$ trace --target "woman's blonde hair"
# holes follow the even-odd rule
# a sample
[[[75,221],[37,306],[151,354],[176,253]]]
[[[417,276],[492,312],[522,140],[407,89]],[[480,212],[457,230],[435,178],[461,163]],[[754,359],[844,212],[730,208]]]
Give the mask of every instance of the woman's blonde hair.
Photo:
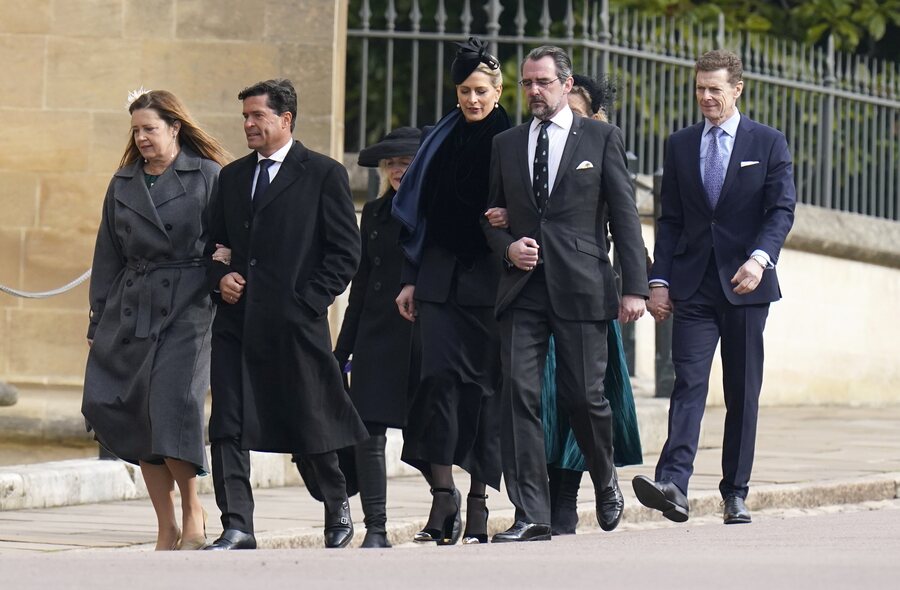
[[[228,163],[232,158],[229,152],[221,145],[219,141],[202,130],[187,110],[183,103],[173,93],[163,90],[156,90],[146,92],[133,101],[129,107],[130,115],[140,109],[152,109],[171,127],[177,122],[181,123],[178,133],[180,144],[188,147],[202,157],[215,161],[222,166]],[[134,140],[134,134],[131,133],[124,153],[119,164],[120,168],[127,166],[141,159],[140,152]]]
[[[501,68],[492,69],[490,66],[482,62],[472,71],[475,72],[481,72],[486,74],[489,78],[491,83],[494,88],[500,88],[502,85],[502,73]]]
[[[602,106],[595,112],[593,111],[592,104],[592,99],[588,90],[582,86],[575,85],[570,92],[570,94],[575,95],[583,99],[588,108],[592,113],[590,118],[604,122],[609,122],[606,111]]]
[[[379,184],[378,196],[384,196],[391,188],[388,164],[388,159],[382,159],[378,161]]]

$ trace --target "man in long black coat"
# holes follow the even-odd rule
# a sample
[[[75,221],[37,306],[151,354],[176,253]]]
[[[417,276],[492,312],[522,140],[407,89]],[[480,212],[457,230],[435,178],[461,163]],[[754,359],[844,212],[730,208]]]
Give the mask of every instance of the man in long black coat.
[[[288,80],[268,80],[242,90],[244,129],[251,153],[223,168],[212,214],[209,251],[218,243],[231,248],[231,266],[214,261],[209,274],[210,287],[219,306],[213,328],[211,375],[213,403],[210,431],[214,485],[224,531],[211,549],[254,548],[249,450],[305,455],[314,470],[325,502],[325,545],[343,548],[353,536],[345,482],[334,450],[364,441],[368,434],[343,387],[340,371],[332,351],[326,311],[336,296],[345,290],[359,264],[360,244],[346,170],[338,162],[309,150],[292,137],[297,111],[297,94]]]

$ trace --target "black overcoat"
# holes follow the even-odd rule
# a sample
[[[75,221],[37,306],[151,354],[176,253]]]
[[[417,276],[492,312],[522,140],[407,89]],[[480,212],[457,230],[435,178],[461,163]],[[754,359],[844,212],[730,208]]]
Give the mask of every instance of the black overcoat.
[[[251,206],[251,185],[257,161],[256,151],[223,168],[211,222],[211,242],[225,244],[232,251],[231,266],[216,262],[210,268],[210,288],[219,306],[213,329],[213,350],[211,439],[239,435],[243,449],[314,455],[358,443],[368,434],[344,389],[338,365],[332,353],[327,311],[336,296],[344,291],[356,271],[360,255],[359,234],[346,171],[337,161],[312,151],[295,141],[267,191]],[[247,280],[243,295],[236,306],[224,303],[217,291],[220,279],[231,271],[237,271]],[[220,394],[222,408],[234,408],[224,395],[239,397],[237,412],[216,412]],[[233,432],[235,416],[240,423],[240,433]],[[231,382],[239,373],[240,384]]]
[[[401,428],[406,425],[408,404],[418,384],[420,351],[417,325],[406,320],[399,314],[395,300],[401,287],[400,278],[404,256],[398,244],[402,225],[390,215],[394,193],[392,189],[385,195],[365,205],[361,214],[362,258],[357,274],[351,285],[349,301],[335,349],[341,357],[352,353],[351,397],[363,421]]]

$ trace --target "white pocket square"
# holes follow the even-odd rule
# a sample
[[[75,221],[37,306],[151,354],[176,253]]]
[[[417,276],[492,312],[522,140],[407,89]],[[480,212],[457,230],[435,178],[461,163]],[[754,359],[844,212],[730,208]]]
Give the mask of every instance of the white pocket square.
[[[740,165],[741,167],[742,168],[750,166],[759,164],[759,161],[741,161]]]
[[[580,170],[591,169],[593,168],[593,164],[589,161],[585,160],[586,161],[582,161],[577,167],[576,170]]]

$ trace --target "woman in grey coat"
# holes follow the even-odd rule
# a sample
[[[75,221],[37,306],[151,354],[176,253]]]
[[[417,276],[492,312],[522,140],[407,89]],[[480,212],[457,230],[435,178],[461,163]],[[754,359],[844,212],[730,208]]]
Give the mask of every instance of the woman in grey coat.
[[[87,336],[90,349],[86,369],[82,413],[100,444],[121,459],[140,466],[158,521],[157,550],[202,548],[206,544],[205,515],[197,491],[197,476],[208,471],[203,432],[205,398],[209,383],[210,328],[214,310],[206,286],[206,261],[202,258],[207,239],[207,210],[221,166],[229,156],[219,143],[200,129],[174,94],[164,91],[144,91],[131,104],[131,138],[106,194],[95,249],[90,287],[90,323]],[[181,496],[182,514],[181,529],[175,515],[174,486],[177,482]]]

